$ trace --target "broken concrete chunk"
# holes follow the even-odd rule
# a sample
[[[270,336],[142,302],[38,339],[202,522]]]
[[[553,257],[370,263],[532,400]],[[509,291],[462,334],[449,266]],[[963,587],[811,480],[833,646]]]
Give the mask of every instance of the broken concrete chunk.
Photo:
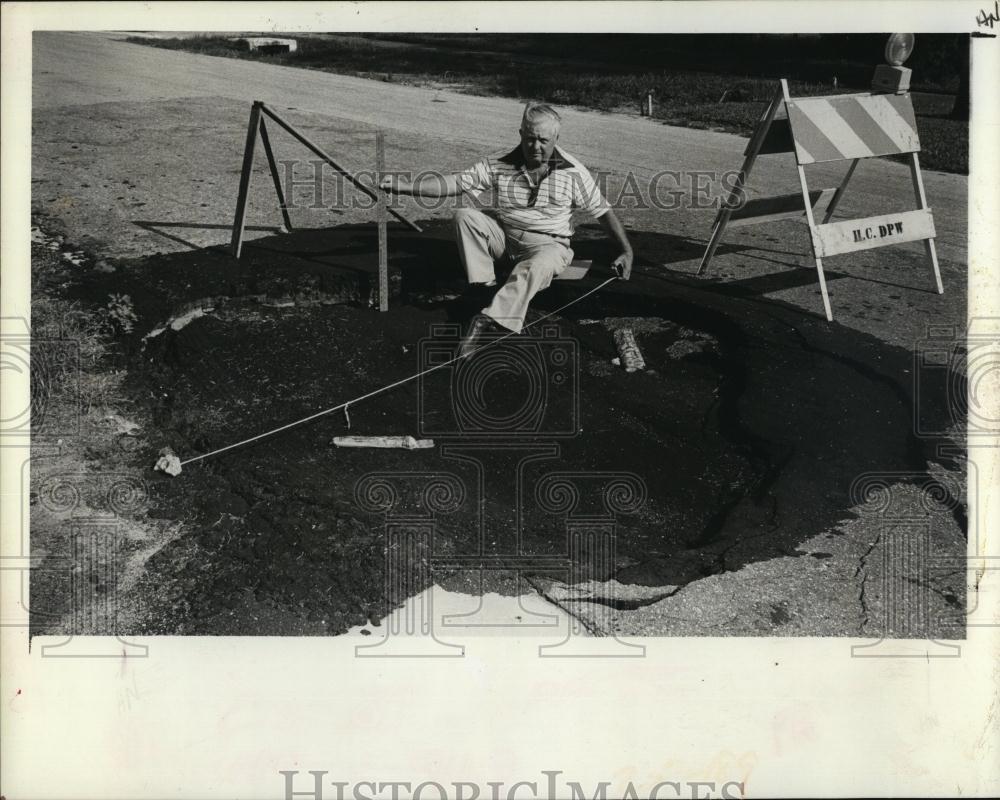
[[[645,369],[645,362],[637,344],[633,330],[629,328],[619,328],[612,333],[623,365],[628,373]]]
[[[576,584],[568,584],[558,581],[554,581],[541,591],[544,596],[557,603],[576,602],[587,602],[603,604],[624,609],[632,609],[654,604],[676,593],[679,587],[675,585],[651,586],[624,584],[615,579],[607,581],[587,581]]]
[[[161,449],[159,452],[160,457],[154,466],[154,470],[164,472],[174,478],[182,472],[180,459],[169,446]]]
[[[101,421],[114,429],[115,434],[135,435],[141,430],[139,425],[117,414],[113,413],[102,417]]]

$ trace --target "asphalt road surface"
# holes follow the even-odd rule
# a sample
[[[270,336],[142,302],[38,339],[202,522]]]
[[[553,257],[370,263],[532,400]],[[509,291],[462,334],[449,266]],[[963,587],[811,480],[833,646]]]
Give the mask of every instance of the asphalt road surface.
[[[390,168],[404,166],[391,158],[393,139],[419,142],[423,152],[412,168],[460,168],[472,157],[515,140],[521,105],[515,100],[455,94],[234,59],[202,56],[125,43],[120,33],[37,33],[34,38],[34,109],[42,120],[45,112],[107,103],[140,105],[149,112],[155,103],[188,105],[188,124],[180,131],[169,131],[166,118],[163,144],[122,165],[127,175],[142,177],[148,158],[182,149],[181,141],[198,138],[198,122],[208,108],[234,109],[221,119],[218,131],[206,126],[202,136],[225,136],[231,144],[229,158],[189,158],[156,183],[158,220],[173,205],[190,204],[190,197],[177,194],[185,172],[210,173],[224,168],[229,176],[239,163],[249,103],[258,99],[281,109],[294,109],[294,119],[327,117],[389,131]],[[868,299],[875,286],[864,278],[902,278],[897,282],[916,306],[905,313],[886,315],[885,324],[844,313],[840,322],[862,328],[888,340],[911,343],[923,335],[927,318],[963,318],[967,251],[967,178],[958,175],[924,172],[924,180],[938,235],[937,246],[947,291],[944,298],[925,295],[933,284],[919,243],[829,259],[827,269],[850,277],[833,280],[832,291],[857,303]],[[739,168],[746,140],[730,134],[665,126],[639,117],[564,109],[563,145],[593,169],[611,172],[619,178],[631,171],[640,182],[662,170],[722,172]],[[903,164],[874,159],[858,168],[837,217],[866,216],[914,207],[910,172]],[[785,226],[779,253],[793,252],[799,257],[727,261],[724,247],[709,274],[713,279],[744,281],[774,274],[776,266],[808,265],[808,243],[803,228]],[[684,207],[674,210],[623,210],[623,216],[636,230],[657,230],[699,241],[706,240],[715,211]],[[750,184],[750,197],[797,192],[797,177],[789,156],[761,157]],[[793,270],[797,278],[767,284],[762,294],[812,310],[817,307],[811,270]],[[213,220],[230,225],[235,197],[234,178],[212,198]],[[837,185],[845,165],[820,165],[808,171],[813,188]],[[727,243],[754,243],[767,250],[768,225],[730,232]],[[697,258],[677,260],[666,253],[660,260],[679,272],[694,272]],[[195,240],[199,244],[227,240],[216,230],[214,237]],[[328,134],[320,144],[340,153]],[[130,234],[110,246],[126,248]],[[693,178],[684,178],[682,188],[690,188]]]

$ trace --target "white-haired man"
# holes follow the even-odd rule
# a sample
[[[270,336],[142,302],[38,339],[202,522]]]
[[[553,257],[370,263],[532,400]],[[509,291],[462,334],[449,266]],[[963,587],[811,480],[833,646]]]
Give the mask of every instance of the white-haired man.
[[[611,266],[624,280],[630,277],[634,254],[624,229],[587,170],[579,161],[557,146],[561,120],[557,112],[546,104],[529,103],[525,108],[520,128],[520,144],[509,152],[482,159],[466,171],[448,176],[427,176],[415,182],[393,177],[386,177],[380,186],[388,191],[424,197],[447,197],[494,190],[496,219],[476,209],[462,208],[455,213],[454,226],[461,259],[472,287],[493,299],[473,319],[459,349],[460,357],[474,353],[484,335],[495,325],[506,331],[521,331],[530,300],[571,263],[572,210],[581,208],[598,221],[621,250]],[[505,257],[514,265],[506,284],[496,291],[495,261]]]

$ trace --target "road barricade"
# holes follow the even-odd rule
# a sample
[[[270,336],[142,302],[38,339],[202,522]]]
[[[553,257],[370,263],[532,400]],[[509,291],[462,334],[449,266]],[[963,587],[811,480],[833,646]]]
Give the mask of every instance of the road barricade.
[[[944,293],[934,242],[936,235],[932,212],[927,203],[917,155],[920,146],[910,94],[864,93],[802,98],[790,98],[787,80],[783,78],[774,96],[758,122],[744,154],[744,161],[730,194],[716,216],[712,234],[698,270],[700,276],[708,266],[726,228],[791,219],[807,222],[813,255],[827,320],[833,319],[823,266],[823,258],[904,242],[924,241],[926,257],[932,267],[938,293]],[[832,217],[861,159],[904,154],[909,162],[917,206],[915,210],[879,214],[865,218],[832,222]],[[794,153],[801,189],[800,193],[744,201],[745,187],[758,155]],[[848,161],[852,162],[837,189],[809,190],[804,167],[808,164]]]

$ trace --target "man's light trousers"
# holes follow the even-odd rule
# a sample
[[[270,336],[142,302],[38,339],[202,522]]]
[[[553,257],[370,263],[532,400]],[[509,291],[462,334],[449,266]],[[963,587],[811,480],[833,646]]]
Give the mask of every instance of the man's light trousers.
[[[553,278],[560,273],[571,263],[573,256],[569,238],[553,237],[548,235],[504,228],[495,220],[478,210],[464,208],[457,211],[454,218],[455,233],[460,255],[470,283],[488,283],[495,280],[494,263],[506,254],[514,266],[508,280],[482,312],[504,327],[516,332],[521,330],[530,301],[536,293],[549,286]]]

